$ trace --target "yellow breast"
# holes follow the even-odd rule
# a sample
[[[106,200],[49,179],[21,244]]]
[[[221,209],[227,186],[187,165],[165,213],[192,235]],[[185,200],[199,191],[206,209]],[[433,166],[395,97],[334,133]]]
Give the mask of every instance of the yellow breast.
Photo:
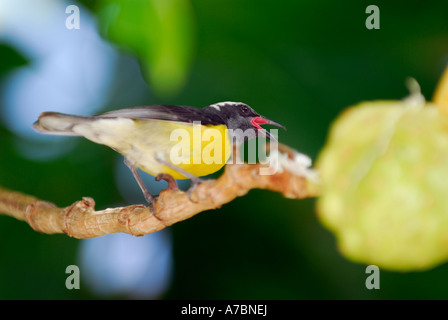
[[[164,160],[198,177],[211,174],[221,169],[230,157],[232,151],[228,132],[226,125],[220,125],[214,126],[210,125],[188,124],[177,122],[151,120],[149,121],[138,121],[135,128],[139,132],[146,132],[145,139],[141,139],[141,133],[134,141],[133,150],[130,150],[131,156],[138,167],[150,174],[155,175],[162,173],[170,174],[174,179],[184,179],[187,178],[175,170],[154,160],[156,154],[163,156]]]

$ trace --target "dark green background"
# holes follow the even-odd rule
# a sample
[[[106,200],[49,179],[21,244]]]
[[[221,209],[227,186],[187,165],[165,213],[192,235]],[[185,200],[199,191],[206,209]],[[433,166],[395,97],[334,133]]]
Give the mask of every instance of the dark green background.
[[[280,133],[280,140],[315,159],[323,145],[331,123],[342,109],[361,101],[380,99],[400,99],[406,96],[405,79],[410,76],[417,78],[428,101],[448,60],[448,2],[444,1],[294,1],[236,0],[216,1],[196,0],[192,2],[196,28],[194,54],[186,85],[175,95],[165,97],[149,94],[146,99],[128,103],[159,103],[203,106],[214,102],[231,100],[247,102],[260,113],[285,125],[289,130]],[[443,265],[427,272],[401,273],[381,271],[381,290],[367,290],[365,286],[365,265],[352,263],[339,254],[334,237],[319,223],[314,208],[314,199],[290,200],[268,191],[255,190],[217,210],[203,213],[171,227],[174,243],[174,277],[171,288],[162,298],[171,299],[381,299],[423,298],[444,299],[448,297],[448,267]],[[98,210],[123,201],[115,187],[113,167],[117,157],[113,150],[82,140],[70,154],[50,162],[35,162],[22,158],[16,148],[17,139],[6,129],[0,126],[0,185],[34,195],[63,207],[85,196],[95,197]],[[62,235],[44,235],[34,232],[27,224],[5,216],[0,216],[0,299],[69,299],[96,298],[83,284],[80,291],[65,289],[65,266],[76,263],[78,240]],[[0,76],[27,61],[11,48],[1,45],[0,50]],[[381,30],[367,30],[365,8],[374,3],[380,8]],[[82,1],[95,13],[96,1]]]

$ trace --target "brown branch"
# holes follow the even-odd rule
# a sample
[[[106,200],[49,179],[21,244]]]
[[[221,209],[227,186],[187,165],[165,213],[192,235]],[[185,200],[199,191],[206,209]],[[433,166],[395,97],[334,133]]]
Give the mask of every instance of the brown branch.
[[[155,204],[154,213],[148,208],[142,205],[134,205],[95,211],[95,203],[93,199],[86,197],[65,208],[58,208],[54,204],[20,193],[0,188],[0,212],[26,222],[36,231],[48,234],[63,233],[76,238],[90,238],[112,233],[123,232],[138,236],[155,232],[180,221],[187,219],[203,211],[218,208],[255,188],[265,189],[282,193],[285,197],[298,199],[315,196],[315,192],[306,178],[286,169],[271,175],[260,175],[258,170],[264,166],[258,164],[230,164],[226,165],[224,172],[217,180],[208,180],[200,184],[188,195],[171,184],[169,188],[161,192]],[[295,153],[290,149],[284,147],[289,159],[293,159]]]

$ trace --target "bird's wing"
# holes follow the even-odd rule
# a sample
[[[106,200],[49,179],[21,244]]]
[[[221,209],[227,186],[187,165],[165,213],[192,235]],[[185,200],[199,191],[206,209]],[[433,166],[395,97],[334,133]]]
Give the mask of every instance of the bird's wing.
[[[151,120],[149,119],[191,123],[194,121],[200,121],[202,125],[213,124],[217,124],[221,122],[220,118],[212,116],[200,109],[187,106],[163,105],[153,105],[151,106],[143,106],[121,109],[101,114],[95,117],[102,118],[117,118],[115,117],[145,120]]]

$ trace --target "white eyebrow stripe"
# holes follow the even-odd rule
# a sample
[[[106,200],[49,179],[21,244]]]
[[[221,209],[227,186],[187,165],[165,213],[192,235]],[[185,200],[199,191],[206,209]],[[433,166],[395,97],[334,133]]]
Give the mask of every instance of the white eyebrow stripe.
[[[245,104],[241,102],[226,101],[225,102],[221,102],[210,105],[210,107],[211,107],[219,111],[221,111],[221,107],[227,104],[232,105]]]

